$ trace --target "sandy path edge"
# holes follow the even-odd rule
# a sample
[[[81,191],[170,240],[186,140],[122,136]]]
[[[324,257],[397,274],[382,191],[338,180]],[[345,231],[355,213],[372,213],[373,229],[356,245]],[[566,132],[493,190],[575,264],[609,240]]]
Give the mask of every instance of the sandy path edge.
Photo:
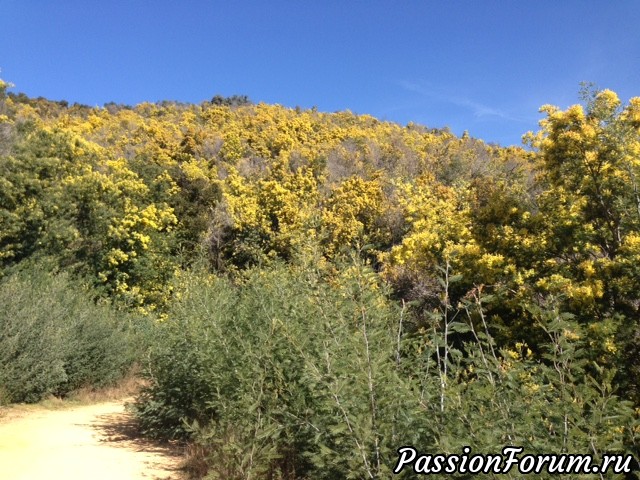
[[[21,480],[47,479],[54,480],[136,480],[140,479],[159,480],[182,480],[178,467],[181,459],[178,449],[158,445],[140,438],[137,434],[131,414],[126,413],[123,400],[68,408],[62,410],[28,409],[0,418],[0,479]]]

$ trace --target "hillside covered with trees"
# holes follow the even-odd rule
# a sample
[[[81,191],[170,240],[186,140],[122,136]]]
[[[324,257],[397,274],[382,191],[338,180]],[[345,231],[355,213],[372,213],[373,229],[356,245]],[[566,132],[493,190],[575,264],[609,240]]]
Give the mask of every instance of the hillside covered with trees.
[[[326,113],[251,102],[246,96],[216,97],[197,105],[168,102],[93,107],[11,93],[8,83],[0,81],[0,346],[0,403],[36,401],[50,394],[65,395],[77,388],[115,383],[134,363],[141,366],[147,386],[136,402],[144,432],[154,437],[187,439],[199,447],[212,479],[390,478],[401,446],[412,445],[426,453],[497,452],[507,445],[521,446],[529,453],[639,454],[640,432],[640,97],[623,104],[612,90],[583,90],[583,105],[543,108],[539,131],[525,134],[525,148],[505,147],[415,124],[405,126],[347,112]],[[414,478],[408,468],[398,478]]]

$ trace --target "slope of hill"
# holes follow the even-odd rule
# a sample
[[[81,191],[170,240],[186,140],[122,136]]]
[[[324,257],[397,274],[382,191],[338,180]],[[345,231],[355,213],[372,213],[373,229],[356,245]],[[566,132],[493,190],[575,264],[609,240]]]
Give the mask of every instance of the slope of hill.
[[[221,478],[375,478],[389,474],[398,446],[414,443],[429,451],[458,452],[465,444],[482,451],[501,451],[501,445],[524,444],[531,452],[637,453],[640,359],[640,188],[640,98],[623,105],[611,90],[588,92],[582,104],[563,111],[546,105],[540,131],[526,136],[529,149],[507,148],[413,124],[403,126],[348,112],[327,113],[217,98],[197,105],[168,102],[94,108],[6,93],[5,83],[0,92],[0,257],[5,293],[39,264],[90,283],[94,299],[147,320],[127,319],[150,383],[138,402],[140,420],[148,435],[197,439]],[[0,328],[24,324],[0,316]]]

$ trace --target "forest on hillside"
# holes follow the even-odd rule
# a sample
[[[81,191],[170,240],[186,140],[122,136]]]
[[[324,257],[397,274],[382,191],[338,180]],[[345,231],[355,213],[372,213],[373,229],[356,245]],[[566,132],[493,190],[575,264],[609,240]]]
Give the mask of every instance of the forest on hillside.
[[[199,472],[218,479],[289,479],[390,478],[402,446],[412,445],[422,452],[458,454],[468,445],[474,453],[499,453],[507,445],[521,446],[530,454],[576,453],[592,455],[595,462],[612,453],[640,455],[640,97],[623,104],[612,90],[583,89],[582,104],[563,109],[543,105],[539,131],[525,134],[525,148],[503,147],[442,129],[392,123],[349,112],[326,113],[251,102],[246,96],[216,97],[197,105],[170,102],[92,107],[9,92],[11,84],[0,83],[0,403],[34,402],[52,394],[63,396],[79,388],[115,383],[136,363],[147,383],[136,402],[137,415],[147,436],[190,441],[200,453]],[[637,478],[609,473],[574,476],[543,474],[538,478]],[[414,478],[417,473],[405,468],[397,478]],[[472,478],[496,478],[488,471]]]

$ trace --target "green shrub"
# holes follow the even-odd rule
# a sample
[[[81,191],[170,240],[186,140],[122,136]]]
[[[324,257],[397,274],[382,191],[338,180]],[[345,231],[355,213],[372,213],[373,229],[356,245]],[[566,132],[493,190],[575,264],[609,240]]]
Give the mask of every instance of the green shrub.
[[[617,398],[611,387],[611,375],[604,371],[590,378],[585,372],[585,350],[574,322],[551,306],[530,307],[549,343],[539,346],[546,356],[542,361],[529,354],[525,344],[499,349],[489,334],[483,314],[483,299],[471,297],[453,307],[444,295],[442,307],[432,312],[431,327],[413,331],[405,313],[390,302],[374,271],[354,264],[329,277],[291,266],[249,270],[240,283],[189,275],[179,300],[154,335],[147,373],[151,385],[138,400],[138,413],[147,432],[160,436],[189,437],[209,451],[209,479],[282,479],[391,478],[399,447],[412,444],[422,452],[459,454],[467,444],[473,452],[498,453],[507,445],[523,445],[528,453],[585,453],[624,452],[639,430],[631,406]],[[412,478],[413,472],[404,470],[398,478]]]
[[[0,283],[0,303],[3,307],[0,313],[0,389],[5,402],[35,402],[51,394],[63,396],[81,387],[100,387],[114,382],[120,378],[133,361],[127,324],[112,307],[95,303],[86,289],[70,279],[68,275],[51,273],[44,265],[31,264],[16,271]]]

